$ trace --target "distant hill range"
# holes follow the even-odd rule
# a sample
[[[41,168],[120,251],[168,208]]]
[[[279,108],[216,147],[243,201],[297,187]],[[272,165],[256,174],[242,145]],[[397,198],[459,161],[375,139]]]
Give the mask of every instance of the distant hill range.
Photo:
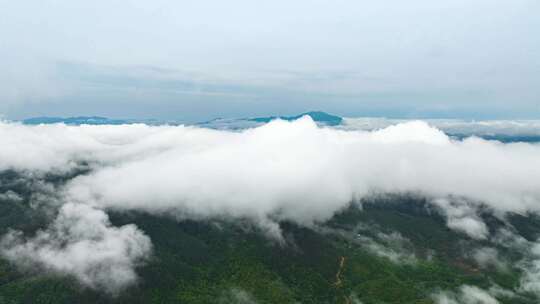
[[[97,116],[79,116],[77,117],[36,117],[23,120],[22,123],[30,125],[48,124],[63,123],[69,125],[81,125],[85,124],[92,125],[117,125],[124,124],[143,123],[152,125],[165,124],[178,124],[181,122],[173,121],[162,121],[150,119],[113,119]],[[233,119],[216,119],[195,124],[212,127],[214,125],[227,125],[232,126],[237,124],[243,126],[247,124],[248,127],[252,123],[266,123],[276,119],[289,120],[287,121],[295,120],[304,116],[309,116],[316,122],[321,124],[333,126],[341,124],[343,120],[343,118],[320,111],[312,111],[293,116],[275,116],[251,118]]]
[[[66,118],[60,117],[36,117],[23,120],[23,123],[33,125],[42,124],[46,124],[63,123],[72,125],[89,124],[95,125],[110,124],[122,124],[127,123],[127,121],[118,119],[111,119],[103,117],[95,116],[81,116],[77,117],[70,117]]]
[[[162,122],[156,120],[150,119],[145,120],[131,119],[112,119],[104,117],[96,116],[79,116],[75,117],[36,117],[23,120],[23,124],[31,125],[48,124],[63,123],[69,125],[81,125],[85,124],[92,125],[112,125],[131,124],[135,123],[156,124],[161,124]]]

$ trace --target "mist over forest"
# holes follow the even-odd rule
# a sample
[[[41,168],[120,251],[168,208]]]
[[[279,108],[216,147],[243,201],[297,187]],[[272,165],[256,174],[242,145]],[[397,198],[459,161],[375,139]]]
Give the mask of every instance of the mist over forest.
[[[540,207],[540,146],[533,142],[503,142],[476,136],[454,137],[425,121],[403,121],[368,130],[350,123],[333,126],[306,116],[288,120],[278,119],[246,128],[215,128],[195,125],[99,124],[68,125],[61,123],[30,125],[13,122],[0,122],[0,167],[2,212],[0,249],[3,299],[27,302],[36,291],[54,303],[78,298],[90,302],[150,302],[157,289],[162,298],[196,303],[211,302],[265,303],[278,301],[375,303],[382,298],[391,303],[487,303],[535,303],[540,295]],[[271,283],[271,291],[261,287]],[[12,290],[27,290],[21,294]]]

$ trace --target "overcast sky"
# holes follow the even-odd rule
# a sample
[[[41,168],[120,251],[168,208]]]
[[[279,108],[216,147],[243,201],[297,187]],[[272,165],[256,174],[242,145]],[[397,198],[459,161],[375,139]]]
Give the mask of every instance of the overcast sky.
[[[253,1],[246,0],[146,1],[0,0],[0,115],[11,120],[34,116],[101,115],[122,118],[152,118],[194,121],[219,117],[235,117],[274,114],[289,114],[316,109],[347,116],[500,118],[540,118],[540,0],[411,0],[347,1],[339,0]]]

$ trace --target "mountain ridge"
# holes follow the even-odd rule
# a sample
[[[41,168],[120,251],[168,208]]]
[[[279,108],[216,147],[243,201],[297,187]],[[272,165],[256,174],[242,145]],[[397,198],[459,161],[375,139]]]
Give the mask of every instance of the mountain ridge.
[[[124,124],[145,123],[154,125],[157,124],[181,124],[177,121],[164,121],[153,119],[117,119],[100,116],[82,116],[60,117],[39,116],[25,119],[21,121],[24,124],[30,125],[49,124],[62,123],[70,125],[80,125],[84,124],[95,125],[117,125]],[[316,122],[333,126],[339,125],[343,122],[343,118],[339,116],[333,115],[323,111],[309,111],[297,115],[289,116],[271,116],[248,118],[239,118],[233,119],[217,118],[202,122],[195,123],[195,125],[209,125],[223,121],[230,122],[228,121],[238,122],[243,121],[261,123],[266,123],[276,119],[280,119],[290,121],[298,119],[304,116],[309,116]]]

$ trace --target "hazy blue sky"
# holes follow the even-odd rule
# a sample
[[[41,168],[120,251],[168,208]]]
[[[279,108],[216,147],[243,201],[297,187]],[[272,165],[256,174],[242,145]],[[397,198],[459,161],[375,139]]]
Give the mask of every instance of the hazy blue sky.
[[[382,0],[372,1],[348,0],[278,0],[266,1],[238,0],[148,1],[0,0],[0,115],[12,119],[34,116],[100,115],[118,117],[200,120],[221,116],[229,117],[295,113],[306,110],[319,109],[347,116],[505,118],[540,118],[540,0]]]

